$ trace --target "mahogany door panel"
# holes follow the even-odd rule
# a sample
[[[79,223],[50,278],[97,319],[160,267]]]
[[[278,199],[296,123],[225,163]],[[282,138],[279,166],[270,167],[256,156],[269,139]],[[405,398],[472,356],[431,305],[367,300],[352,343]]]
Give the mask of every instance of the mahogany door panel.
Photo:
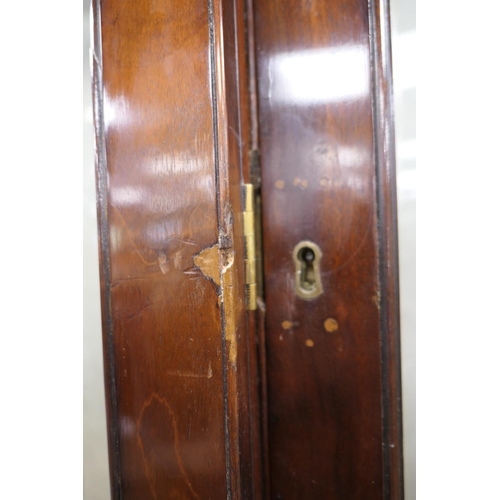
[[[393,314],[393,305],[388,305],[387,269],[389,263],[383,253],[381,206],[386,204],[381,190],[393,181],[384,173],[385,161],[376,155],[378,148],[386,146],[390,131],[376,123],[387,93],[376,93],[374,61],[377,57],[378,13],[367,1],[323,0],[308,2],[296,0],[255,0],[255,36],[258,84],[264,274],[266,313],[267,396],[269,431],[270,493],[272,499],[367,499],[400,498],[398,481],[391,484],[390,474],[399,474],[399,457],[389,457],[385,451],[399,445],[394,433],[390,439],[387,412],[398,404],[394,392],[389,395],[388,362],[394,365],[398,361],[385,355],[388,336],[397,334],[386,329],[387,314]],[[313,260],[301,264],[312,269],[303,289],[296,284],[300,281],[301,244]],[[312,274],[314,264],[319,275]]]
[[[242,234],[240,126],[239,101],[237,26],[244,13],[231,2],[198,0],[153,2],[145,0],[94,0],[94,90],[102,300],[109,444],[113,499],[193,499],[250,498],[253,489],[249,439],[247,350],[242,238],[233,236]]]

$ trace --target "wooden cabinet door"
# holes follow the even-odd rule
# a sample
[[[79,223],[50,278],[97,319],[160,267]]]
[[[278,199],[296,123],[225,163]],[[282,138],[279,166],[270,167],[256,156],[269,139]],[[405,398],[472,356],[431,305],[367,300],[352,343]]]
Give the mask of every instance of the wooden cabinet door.
[[[231,2],[196,0],[183,1],[105,0],[94,2],[94,90],[102,297],[109,439],[113,498],[128,500],[251,498],[253,494],[249,439],[247,349],[241,204],[240,123],[238,96],[238,44],[235,17],[243,19],[243,9],[236,10]]]
[[[395,224],[390,65],[387,34],[381,27],[387,20],[384,5],[378,2],[344,1],[255,0],[255,39],[258,82],[264,277],[266,312],[265,336],[266,340],[270,495],[274,499],[381,499],[401,497],[400,446],[397,290],[397,263],[395,255]]]
[[[113,500],[210,499],[402,499],[397,271],[391,76],[387,4],[379,1],[189,0],[93,0],[93,81],[100,247],[101,295],[111,479]]]

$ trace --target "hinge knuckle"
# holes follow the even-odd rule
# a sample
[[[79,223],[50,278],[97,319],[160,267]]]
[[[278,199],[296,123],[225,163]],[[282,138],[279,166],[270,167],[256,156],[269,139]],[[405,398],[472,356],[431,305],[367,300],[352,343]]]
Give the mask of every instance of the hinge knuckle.
[[[243,204],[244,208],[243,215],[243,224],[245,255],[245,282],[247,310],[256,310],[257,306],[256,252],[255,231],[254,189],[252,184],[243,184]]]

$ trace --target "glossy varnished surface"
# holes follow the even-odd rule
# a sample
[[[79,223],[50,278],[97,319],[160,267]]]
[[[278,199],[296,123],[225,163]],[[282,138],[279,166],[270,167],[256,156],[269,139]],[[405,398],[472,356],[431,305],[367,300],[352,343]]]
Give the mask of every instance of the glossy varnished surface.
[[[378,226],[379,209],[380,191],[389,181],[377,152],[381,124],[376,122],[376,96],[371,92],[374,79],[370,58],[379,58],[369,35],[379,28],[377,14],[370,12],[368,2],[320,1],[313,2],[256,0],[255,7],[263,209],[269,437],[271,499],[296,499],[336,498],[367,499],[398,498],[398,492],[388,486],[389,462],[384,450],[396,446],[388,437],[387,422],[382,416],[388,409],[386,363],[394,363],[395,350],[387,354],[382,307],[394,307],[394,303],[388,304],[386,294],[395,290],[383,285],[386,271],[381,265]],[[295,294],[295,267],[292,254],[294,247],[303,240],[313,241],[322,250],[321,277],[324,293],[312,300],[304,300]]]
[[[113,499],[218,499],[251,495],[251,477],[248,441],[245,316],[241,241],[233,236],[241,234],[239,124],[238,103],[235,16],[231,2],[206,1],[166,2],[108,0],[94,3],[95,42],[94,91],[100,224],[102,305],[105,343],[108,417]]]
[[[122,494],[124,498],[203,498],[199,489],[211,488],[211,499],[225,496],[225,470],[221,341],[221,319],[217,304],[217,286],[194,267],[193,257],[206,247],[216,245],[218,241],[208,39],[208,14],[206,2],[186,2],[175,6],[159,1],[153,14],[147,2],[104,2],[102,10],[104,112],[109,183],[108,212],[110,231],[111,296],[117,395]]]

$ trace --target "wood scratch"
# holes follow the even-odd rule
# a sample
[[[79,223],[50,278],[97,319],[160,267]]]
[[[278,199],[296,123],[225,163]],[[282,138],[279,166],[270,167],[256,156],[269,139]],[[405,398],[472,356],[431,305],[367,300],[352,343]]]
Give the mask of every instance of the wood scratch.
[[[120,210],[114,205],[110,203],[109,205],[116,211],[123,223],[127,231],[130,240],[135,250],[134,250],[138,255],[143,263],[148,266],[158,266],[158,262],[156,260],[152,262],[148,261],[142,254],[135,242],[132,236],[132,233],[126,222],[126,221]]]
[[[345,267],[349,263],[353,260],[360,250],[365,242],[372,226],[369,222],[367,226],[366,230],[360,243],[354,252],[352,252],[349,258],[342,264],[336,268],[332,269],[332,272],[336,272]],[[371,221],[373,212],[373,206],[370,211],[369,221]]]
[[[157,260],[153,261],[148,261],[139,249],[132,236],[132,232],[128,226],[124,217],[120,210],[114,205],[111,202],[110,205],[119,216],[123,223],[127,232],[130,241],[135,250],[131,253],[136,253],[142,261],[144,265],[159,267],[162,273],[166,275],[167,269],[167,263],[169,259],[165,252],[160,251]],[[172,235],[165,240],[165,245],[172,240],[177,240],[187,245],[196,246],[195,242],[189,238],[185,238],[179,235]],[[177,269],[179,269],[181,253],[177,252],[174,257],[174,264]]]
[[[123,283],[134,281],[154,280],[158,280],[159,279],[164,280],[163,276],[156,276],[152,275],[154,276],[148,276],[132,278],[122,278],[114,280],[113,284],[111,286],[112,289],[118,286]]]
[[[208,370],[206,374],[204,373],[200,374],[192,372],[187,372],[178,370],[170,371],[166,371],[165,373],[170,376],[188,377],[195,378],[205,378],[209,379],[212,378],[213,374],[211,364],[210,360]]]
[[[182,463],[179,447],[179,437],[176,418],[172,409],[164,397],[160,397],[157,393],[153,393],[143,405],[137,421],[137,427],[139,430],[145,410],[150,407],[154,399],[155,400],[166,408],[172,420],[172,425],[174,436],[174,449],[180,471],[184,477],[186,483],[193,496],[198,500],[202,500],[200,498],[193,488],[190,481],[187,473]],[[142,440],[138,432],[138,441],[143,457],[149,484],[155,500],[158,500],[156,494],[152,481],[152,476],[148,464]]]
[[[168,237],[166,241],[168,242],[172,240],[178,240],[183,242],[184,243],[189,245],[196,246],[196,244],[194,240],[187,238],[185,238],[179,235],[171,235],[173,236]]]
[[[90,50],[93,56],[93,59],[97,66],[100,72],[102,72],[102,67],[101,62],[94,49],[92,47]]]
[[[152,306],[152,305],[148,300],[148,304],[147,304],[141,308],[136,312],[124,318],[124,321],[127,321],[132,319],[140,315],[143,311]]]

